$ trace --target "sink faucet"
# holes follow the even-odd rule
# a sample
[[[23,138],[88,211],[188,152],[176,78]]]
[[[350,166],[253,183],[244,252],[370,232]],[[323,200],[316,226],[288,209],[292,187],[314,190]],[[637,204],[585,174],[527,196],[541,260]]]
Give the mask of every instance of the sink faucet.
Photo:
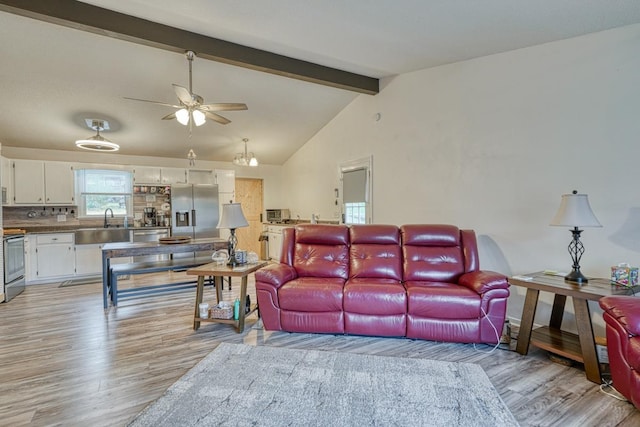
[[[111,208],[107,208],[106,210],[105,208],[104,219],[104,228],[108,228],[109,226],[107,215],[107,211],[110,211],[111,213],[111,218],[114,218],[114,216],[113,212]]]

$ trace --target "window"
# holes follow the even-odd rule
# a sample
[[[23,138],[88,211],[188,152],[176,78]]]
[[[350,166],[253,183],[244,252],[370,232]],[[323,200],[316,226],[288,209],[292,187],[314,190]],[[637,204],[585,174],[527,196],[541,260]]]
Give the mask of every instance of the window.
[[[371,174],[371,158],[360,160],[341,165],[342,183],[343,205],[343,222],[346,224],[364,224],[372,222],[371,216],[371,188],[370,184]]]
[[[345,203],[344,210],[345,208],[345,224],[366,224],[366,203],[362,202],[358,202],[356,203]]]
[[[80,170],[76,170],[76,200],[78,200],[78,213],[80,217],[90,217],[103,216],[106,209],[112,209],[115,216],[125,216],[132,212],[132,174],[128,171],[85,169]]]

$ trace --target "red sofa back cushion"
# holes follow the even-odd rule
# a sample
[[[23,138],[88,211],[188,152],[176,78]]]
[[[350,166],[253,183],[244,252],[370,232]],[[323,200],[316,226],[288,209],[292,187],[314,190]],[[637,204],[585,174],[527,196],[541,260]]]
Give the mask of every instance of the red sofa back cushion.
[[[456,282],[458,277],[467,271],[474,271],[479,268],[477,260],[477,246],[474,231],[467,230],[461,231],[456,226],[448,225],[427,224],[423,225],[403,225],[401,229],[404,264],[404,281],[423,281]]]
[[[296,226],[293,251],[293,266],[296,270],[299,277],[331,277],[347,279],[349,275],[349,230],[347,226],[341,225],[306,224]]]
[[[402,281],[402,256],[400,242],[400,230],[397,226],[372,224],[370,225],[351,225],[350,230],[350,277],[357,278],[386,278]]]

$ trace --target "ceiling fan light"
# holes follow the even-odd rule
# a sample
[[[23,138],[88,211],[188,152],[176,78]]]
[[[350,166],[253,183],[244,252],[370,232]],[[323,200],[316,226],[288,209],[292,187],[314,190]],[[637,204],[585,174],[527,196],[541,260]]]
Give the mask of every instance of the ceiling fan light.
[[[193,118],[195,126],[200,126],[204,124],[205,124],[206,120],[205,114],[202,112],[198,110],[194,110],[192,113]]]
[[[176,118],[179,123],[186,126],[189,122],[189,113],[187,109],[182,108],[175,113]]]

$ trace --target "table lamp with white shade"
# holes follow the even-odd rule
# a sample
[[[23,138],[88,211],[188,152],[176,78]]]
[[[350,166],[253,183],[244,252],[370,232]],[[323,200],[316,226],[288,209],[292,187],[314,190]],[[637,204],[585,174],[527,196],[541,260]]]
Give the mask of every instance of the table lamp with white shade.
[[[222,228],[231,230],[228,242],[229,260],[229,265],[234,266],[238,264],[235,258],[235,254],[237,243],[237,238],[235,234],[235,229],[237,228],[249,226],[248,222],[243,214],[240,203],[231,203],[227,204],[223,204],[223,208],[217,228]]]
[[[568,247],[573,263],[571,272],[565,276],[565,280],[581,284],[585,284],[589,281],[580,271],[580,267],[579,262],[585,250],[583,245],[580,240],[580,235],[582,231],[579,227],[602,227],[592,211],[586,194],[580,194],[575,190],[570,194],[566,194],[562,195],[561,206],[549,225],[558,226],[567,226],[574,227],[570,230],[573,238]]]

